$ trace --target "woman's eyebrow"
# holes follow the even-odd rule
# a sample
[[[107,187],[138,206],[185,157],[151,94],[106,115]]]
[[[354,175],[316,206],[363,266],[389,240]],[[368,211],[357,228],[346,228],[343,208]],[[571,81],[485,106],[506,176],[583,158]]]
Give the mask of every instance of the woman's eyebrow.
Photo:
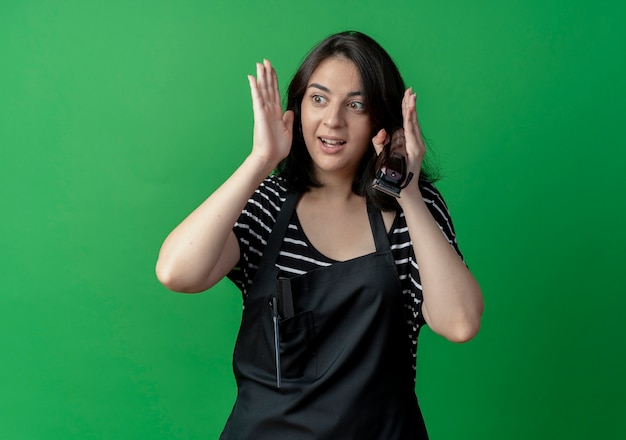
[[[320,84],[316,83],[312,83],[307,87],[310,88],[315,88],[320,90],[326,93],[331,93],[330,89]],[[349,92],[346,96],[350,97],[355,96],[361,96],[363,92],[359,91],[352,91],[354,92]]]

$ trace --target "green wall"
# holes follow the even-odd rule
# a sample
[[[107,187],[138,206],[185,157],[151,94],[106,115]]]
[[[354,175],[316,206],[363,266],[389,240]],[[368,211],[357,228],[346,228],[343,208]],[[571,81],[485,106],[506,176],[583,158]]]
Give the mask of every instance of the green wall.
[[[624,296],[626,117],[626,4],[622,1],[543,0],[413,1],[258,1],[54,1],[4,0],[0,10],[0,439],[216,439],[233,403],[235,389],[229,362],[241,311],[239,293],[227,281],[201,296],[170,293],[154,277],[156,254],[165,235],[232,172],[251,146],[252,112],[246,76],[263,57],[273,60],[284,88],[307,49],[328,34],[351,27],[378,39],[396,59],[408,83],[418,91],[421,124],[446,177],[439,183],[452,212],[461,246],[485,293],[486,307],[481,334],[467,345],[453,345],[426,330],[421,335],[417,387],[432,439],[623,439],[626,432]]]

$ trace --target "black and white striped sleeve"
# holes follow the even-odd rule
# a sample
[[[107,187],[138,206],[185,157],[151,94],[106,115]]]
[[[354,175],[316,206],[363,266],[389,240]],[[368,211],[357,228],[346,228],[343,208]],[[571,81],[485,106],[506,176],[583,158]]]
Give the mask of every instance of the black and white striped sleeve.
[[[280,180],[274,177],[268,177],[257,189],[248,201],[233,228],[239,244],[240,254],[240,260],[232,271],[228,274],[228,278],[238,286],[245,299],[249,288],[255,276],[268,239],[275,222],[281,206],[285,199],[286,191]]]
[[[421,186],[421,190],[424,202],[425,202],[431,214],[434,218],[440,229],[450,244],[455,250],[461,259],[463,259],[463,255],[459,248],[452,220],[447,206],[440,192],[431,184],[428,183]]]

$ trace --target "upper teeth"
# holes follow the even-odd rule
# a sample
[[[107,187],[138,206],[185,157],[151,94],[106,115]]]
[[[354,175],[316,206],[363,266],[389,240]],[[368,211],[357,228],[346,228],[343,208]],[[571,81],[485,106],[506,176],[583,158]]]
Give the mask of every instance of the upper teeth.
[[[322,138],[321,140],[326,144],[335,145],[344,143],[343,141],[339,140],[334,140]]]

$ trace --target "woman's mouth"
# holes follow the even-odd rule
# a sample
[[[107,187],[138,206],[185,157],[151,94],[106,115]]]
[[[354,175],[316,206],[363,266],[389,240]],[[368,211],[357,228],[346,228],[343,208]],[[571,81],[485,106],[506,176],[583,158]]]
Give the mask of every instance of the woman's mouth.
[[[347,143],[343,140],[339,139],[333,139],[321,137],[318,139],[322,142],[323,146],[329,149],[335,149]]]

